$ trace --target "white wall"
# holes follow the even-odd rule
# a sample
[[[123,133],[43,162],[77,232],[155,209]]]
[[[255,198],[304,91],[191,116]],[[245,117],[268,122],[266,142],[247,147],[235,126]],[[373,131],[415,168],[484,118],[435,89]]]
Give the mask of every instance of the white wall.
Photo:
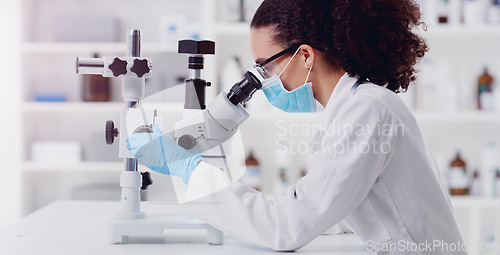
[[[20,53],[21,43],[21,1],[0,0],[0,56],[2,56],[0,63],[0,87],[3,92],[3,96],[0,102],[0,109],[4,109],[0,115],[1,120],[0,125],[0,160],[1,164],[0,171],[0,228],[14,222],[20,217],[21,178],[20,154],[21,156],[21,139],[20,110],[21,88],[20,63],[21,57]]]

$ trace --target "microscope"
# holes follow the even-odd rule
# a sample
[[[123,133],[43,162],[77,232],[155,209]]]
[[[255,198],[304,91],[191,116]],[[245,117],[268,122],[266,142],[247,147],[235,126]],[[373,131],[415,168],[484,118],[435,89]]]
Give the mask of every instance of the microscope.
[[[191,72],[190,78],[185,81],[185,101],[183,119],[175,124],[175,138],[180,146],[194,154],[200,154],[206,162],[221,169],[227,173],[228,181],[231,182],[240,178],[243,172],[234,171],[230,171],[226,156],[228,156],[232,150],[231,138],[236,134],[238,127],[250,116],[242,106],[242,104],[250,99],[255,91],[262,88],[260,81],[250,72],[245,72],[245,78],[233,86],[228,93],[222,92],[207,106],[205,104],[205,88],[210,86],[210,83],[202,79],[200,73],[204,66],[203,59],[203,54],[214,54],[214,43],[209,41],[197,41],[185,40],[179,42],[179,53],[185,53],[189,54],[189,68]],[[236,173],[236,176],[232,176],[231,172]]]
[[[106,144],[112,144],[117,137],[119,144],[119,157],[124,159],[124,168],[120,177],[121,194],[120,211],[109,223],[109,241],[113,244],[119,244],[128,243],[131,236],[150,237],[160,237],[165,229],[207,229],[207,243],[215,245],[223,243],[223,232],[196,218],[188,219],[182,215],[169,214],[161,215],[150,215],[141,211],[141,203],[140,190],[144,190],[153,183],[148,172],[140,173],[138,166],[138,160],[132,156],[126,147],[126,138],[133,133],[152,133],[152,125],[160,125],[161,120],[155,109],[144,109],[142,101],[145,94],[145,79],[152,76],[152,66],[151,59],[141,57],[141,30],[130,30],[127,39],[127,55],[124,57],[76,58],[77,73],[101,75],[105,77],[111,77],[122,78],[122,96],[125,102],[125,107],[121,110],[119,130],[113,121],[107,121],[105,129]],[[252,73],[247,72],[244,79],[234,85],[228,93],[222,93],[218,96],[206,107],[205,102],[205,90],[212,85],[201,78],[201,72],[204,67],[204,55],[215,54],[215,43],[210,41],[183,40],[179,42],[178,53],[189,54],[188,68],[191,76],[185,82],[185,99],[183,119],[175,124],[174,138],[180,146],[193,153],[200,154],[206,162],[218,167],[227,172],[229,183],[236,181],[239,176],[231,176],[227,162],[227,158],[231,150],[231,139],[238,131],[238,127],[250,116],[241,104],[249,100],[254,92],[262,88],[260,81]]]

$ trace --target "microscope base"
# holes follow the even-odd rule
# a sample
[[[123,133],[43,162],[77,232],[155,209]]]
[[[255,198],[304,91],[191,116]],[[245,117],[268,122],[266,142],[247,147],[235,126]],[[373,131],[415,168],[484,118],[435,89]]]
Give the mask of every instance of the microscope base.
[[[207,243],[214,245],[219,245],[223,243],[223,232],[196,218],[187,216],[182,214],[147,214],[145,218],[141,219],[134,219],[112,218],[109,224],[109,240],[111,244],[127,244],[130,236],[151,237],[161,237],[164,229],[207,229]]]

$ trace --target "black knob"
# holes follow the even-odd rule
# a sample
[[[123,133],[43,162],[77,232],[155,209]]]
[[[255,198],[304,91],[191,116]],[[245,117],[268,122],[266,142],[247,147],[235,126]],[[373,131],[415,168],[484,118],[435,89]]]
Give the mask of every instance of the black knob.
[[[134,63],[131,69],[132,72],[136,73],[139,78],[140,78],[145,74],[150,72],[151,71],[148,61],[144,59],[144,60],[135,59],[134,62]]]
[[[112,64],[109,65],[109,69],[112,71],[114,76],[117,77],[120,75],[126,74],[127,72],[127,62],[118,58],[115,58]]]
[[[149,186],[153,184],[153,182],[151,178],[151,176],[149,172],[141,172],[142,180],[142,184],[141,188],[142,190],[146,190],[148,187]]]
[[[181,136],[178,141],[178,145],[187,150],[193,149],[196,144],[196,138],[188,134]]]
[[[118,136],[119,133],[117,128],[114,127],[114,122],[110,120],[109,119],[106,123],[105,130],[105,139],[107,144],[113,144],[114,142],[114,138]]]
[[[178,44],[178,53],[193,54],[201,55],[210,54],[215,54],[215,42],[206,40],[199,41],[195,40],[180,40]]]

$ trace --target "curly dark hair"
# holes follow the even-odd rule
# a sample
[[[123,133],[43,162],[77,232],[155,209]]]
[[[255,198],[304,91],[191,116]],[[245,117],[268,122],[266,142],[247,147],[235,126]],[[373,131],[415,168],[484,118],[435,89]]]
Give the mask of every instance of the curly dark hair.
[[[425,24],[420,21],[421,15],[419,6],[412,0],[265,0],[257,10],[251,22],[251,28],[272,27],[272,39],[286,48],[304,42],[319,45],[328,49],[327,58],[330,63],[345,70],[351,76],[359,75],[378,85],[385,86],[396,93],[407,90],[410,83],[415,80],[415,70],[414,66],[424,55],[429,48],[423,38],[416,34],[414,29],[421,26],[425,29]]]

